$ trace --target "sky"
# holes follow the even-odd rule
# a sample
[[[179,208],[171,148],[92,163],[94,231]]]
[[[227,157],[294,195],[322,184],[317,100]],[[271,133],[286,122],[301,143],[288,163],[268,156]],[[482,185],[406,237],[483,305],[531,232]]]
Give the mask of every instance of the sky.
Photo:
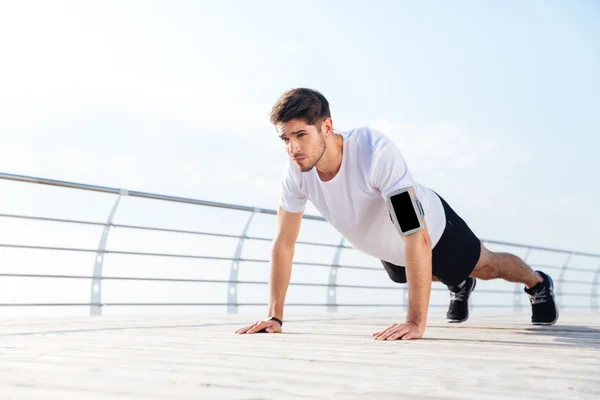
[[[329,100],[335,127],[341,131],[368,124],[391,137],[403,153],[416,180],[441,194],[481,238],[599,253],[600,215],[597,206],[600,138],[600,5],[594,1],[514,1],[492,2],[458,1],[294,1],[130,1],[91,2],[69,1],[0,1],[0,172],[108,186],[273,209],[277,207],[280,180],[287,156],[268,117],[272,105],[283,92],[297,86],[320,90]],[[23,213],[32,200],[14,189],[4,197],[4,208]],[[58,193],[42,203],[47,211],[66,201]],[[111,205],[108,201],[97,218],[105,219]],[[311,205],[306,212],[318,214]]]

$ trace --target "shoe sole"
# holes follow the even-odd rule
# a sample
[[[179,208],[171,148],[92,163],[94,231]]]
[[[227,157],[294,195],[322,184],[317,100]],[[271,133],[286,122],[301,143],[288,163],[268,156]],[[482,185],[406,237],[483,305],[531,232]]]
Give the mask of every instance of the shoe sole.
[[[549,326],[554,325],[557,321],[559,317],[559,310],[556,301],[554,293],[554,286],[552,278],[549,275],[545,274],[548,278],[550,282],[551,291],[556,313],[556,318],[551,322],[532,322],[533,325],[544,326]]]
[[[447,317],[446,321],[449,323],[461,323],[469,319],[469,313],[467,310],[467,314],[465,318],[461,320],[452,319],[448,319]],[[476,278],[472,287],[469,292],[469,296],[467,297],[470,297],[470,295],[473,291],[476,285]]]

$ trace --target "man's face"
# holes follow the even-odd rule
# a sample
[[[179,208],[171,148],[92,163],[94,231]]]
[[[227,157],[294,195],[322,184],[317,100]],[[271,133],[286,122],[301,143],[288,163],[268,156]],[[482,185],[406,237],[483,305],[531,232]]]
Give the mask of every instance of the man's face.
[[[302,172],[310,171],[317,163],[321,158],[326,148],[326,144],[322,132],[313,125],[308,125],[302,120],[295,119],[284,123],[277,123],[276,128],[279,136],[285,148],[288,155]]]

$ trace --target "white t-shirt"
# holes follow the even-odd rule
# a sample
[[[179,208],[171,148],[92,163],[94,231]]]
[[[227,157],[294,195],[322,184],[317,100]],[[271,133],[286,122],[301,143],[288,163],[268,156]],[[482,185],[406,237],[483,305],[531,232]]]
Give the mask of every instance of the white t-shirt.
[[[343,150],[341,167],[334,178],[327,182],[321,181],[315,167],[307,172],[301,172],[291,159],[283,173],[279,205],[291,212],[304,212],[307,200],[311,202],[327,221],[358,250],[382,260],[401,266],[405,266],[405,247],[404,242],[390,220],[385,199],[392,191],[412,185],[424,209],[427,227],[433,246],[439,241],[445,227],[445,214],[440,198],[430,189],[414,181],[400,150],[387,136],[371,128],[361,127],[351,131],[338,133],[343,136]]]

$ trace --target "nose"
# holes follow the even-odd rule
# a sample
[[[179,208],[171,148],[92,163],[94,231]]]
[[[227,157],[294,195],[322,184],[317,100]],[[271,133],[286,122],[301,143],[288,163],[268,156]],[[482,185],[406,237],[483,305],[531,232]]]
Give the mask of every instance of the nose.
[[[300,147],[298,142],[293,139],[290,139],[287,145],[287,150],[290,155],[300,153]]]

